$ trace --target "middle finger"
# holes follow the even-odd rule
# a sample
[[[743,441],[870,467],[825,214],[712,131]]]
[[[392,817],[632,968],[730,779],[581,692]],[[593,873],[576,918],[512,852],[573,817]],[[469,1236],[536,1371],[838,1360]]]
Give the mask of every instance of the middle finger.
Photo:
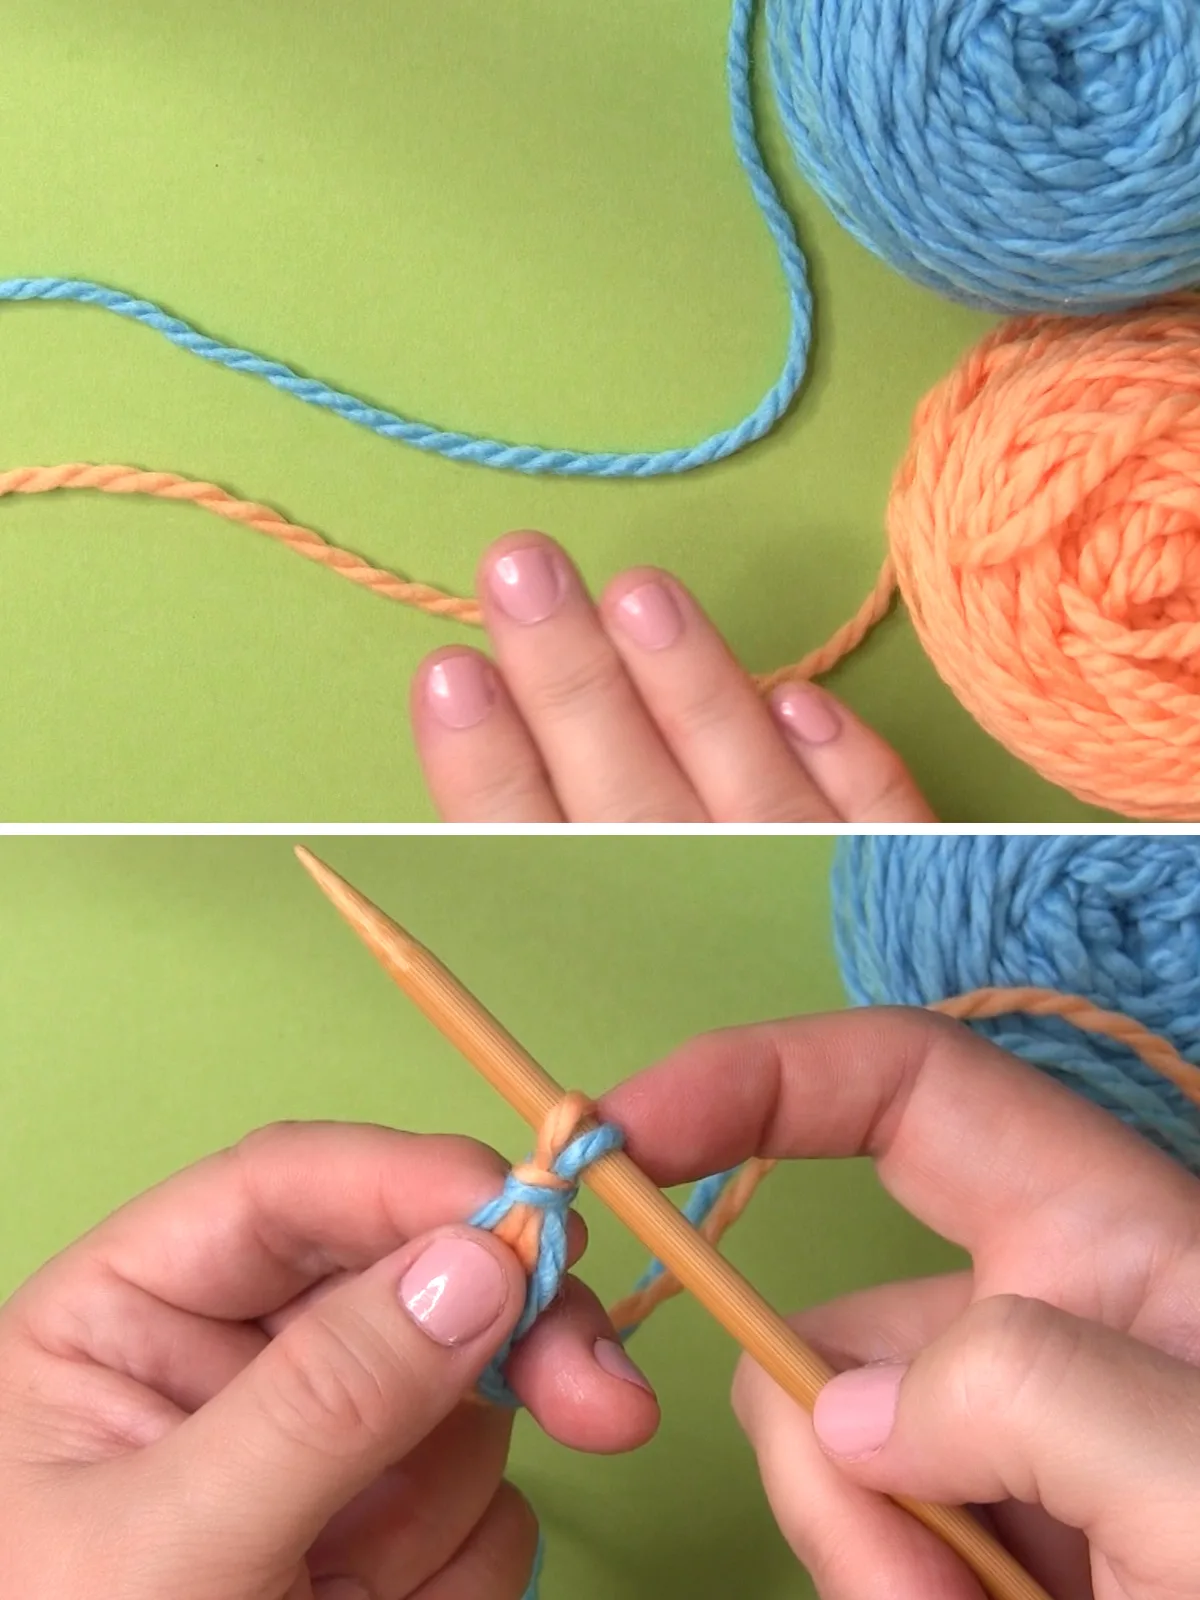
[[[699,822],[706,819],[700,801],[664,743],[603,627],[576,571],[560,547],[538,533],[515,533],[500,541],[484,557],[480,593],[495,655],[509,690],[539,748],[568,820],[614,822]]]

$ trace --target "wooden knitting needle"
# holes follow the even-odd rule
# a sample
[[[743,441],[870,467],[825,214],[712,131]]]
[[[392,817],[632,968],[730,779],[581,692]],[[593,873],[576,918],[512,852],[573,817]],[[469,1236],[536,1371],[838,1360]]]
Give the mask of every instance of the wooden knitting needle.
[[[718,1251],[712,1247],[622,1150],[604,1156],[584,1173],[583,1179],[657,1259],[661,1260],[784,1391],[810,1411],[820,1390],[834,1373]],[[536,1131],[565,1093],[501,1025],[430,952],[309,851],[300,846],[295,853],[310,875],[401,989]],[[894,1497],[899,1504],[940,1536],[967,1564],[993,1600],[1051,1600],[1044,1589],[966,1511]]]

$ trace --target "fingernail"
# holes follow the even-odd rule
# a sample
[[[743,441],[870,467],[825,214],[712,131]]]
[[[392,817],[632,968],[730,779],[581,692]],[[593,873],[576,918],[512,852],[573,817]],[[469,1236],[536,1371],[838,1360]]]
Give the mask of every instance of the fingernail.
[[[656,582],[649,582],[625,594],[615,607],[615,614],[623,630],[639,647],[648,651],[659,651],[669,647],[678,639],[683,627],[683,617],[675,598],[665,586]]]
[[[447,1347],[466,1343],[484,1333],[498,1317],[505,1297],[505,1279],[500,1265],[486,1249],[468,1239],[450,1237],[436,1242],[409,1268],[400,1285],[400,1298],[410,1315],[430,1338]]]
[[[821,1444],[831,1455],[848,1460],[860,1459],[875,1453],[886,1443],[894,1427],[900,1387],[907,1369],[905,1365],[887,1364],[860,1369],[839,1375],[819,1392],[813,1412],[814,1429]]]
[[[492,594],[503,611],[513,620],[524,625],[532,625],[546,620],[557,610],[566,592],[566,575],[561,562],[553,553],[540,546],[531,546],[505,553],[492,564],[489,577]]]
[[[602,1337],[594,1346],[594,1355],[598,1365],[611,1376],[632,1384],[653,1395],[653,1387],[645,1376],[630,1358],[620,1344]]]
[[[786,685],[773,692],[770,702],[772,710],[785,731],[800,743],[818,746],[832,742],[840,732],[843,724],[831,699],[819,689],[809,685]]]
[[[450,729],[463,730],[477,725],[486,717],[495,701],[495,686],[493,673],[488,665],[476,655],[464,654],[444,658],[433,665],[426,678],[426,699],[438,721]]]

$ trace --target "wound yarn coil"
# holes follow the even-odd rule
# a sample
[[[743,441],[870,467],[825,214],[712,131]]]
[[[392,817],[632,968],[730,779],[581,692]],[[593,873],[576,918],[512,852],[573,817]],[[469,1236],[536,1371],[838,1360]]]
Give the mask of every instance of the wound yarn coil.
[[[1018,319],[1000,327],[973,349],[919,406],[887,511],[891,563],[915,628],[938,673],[986,730],[1046,778],[1084,801],[1133,818],[1200,820],[1200,297],[1188,295],[1122,317]]]
[[[1200,282],[1200,8],[1191,0],[855,0],[773,0],[768,8],[773,76],[791,146],[802,171],[842,223],[865,247],[913,280],[955,300],[995,310],[1080,312],[1122,308]]]
[[[1200,839],[1183,836],[895,836],[839,840],[833,872],[835,946],[846,990],[855,1005],[929,1005],[981,988],[1033,985],[1079,996],[1130,1018],[1171,1043],[1182,1058],[1200,1068]],[[967,1017],[970,1026],[1107,1110],[1200,1174],[1200,1115],[1195,1102],[1130,1048],[1109,1036],[1083,1032],[1064,1017],[1017,1012],[981,1020]]]

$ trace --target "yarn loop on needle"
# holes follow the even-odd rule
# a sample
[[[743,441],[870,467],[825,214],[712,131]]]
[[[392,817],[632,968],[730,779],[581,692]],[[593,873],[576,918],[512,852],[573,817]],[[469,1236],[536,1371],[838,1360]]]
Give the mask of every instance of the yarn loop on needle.
[[[555,1107],[543,1124],[533,1158],[512,1168],[501,1194],[478,1211],[470,1224],[492,1232],[515,1252],[526,1270],[529,1286],[524,1308],[511,1337],[484,1374],[478,1387],[482,1396],[496,1404],[515,1408],[520,1404],[504,1377],[504,1368],[514,1348],[557,1297],[567,1268],[567,1229],[569,1213],[579,1191],[581,1172],[622,1144],[622,1133],[608,1125],[578,1133],[580,1123],[595,1109],[586,1096],[573,1092]]]

